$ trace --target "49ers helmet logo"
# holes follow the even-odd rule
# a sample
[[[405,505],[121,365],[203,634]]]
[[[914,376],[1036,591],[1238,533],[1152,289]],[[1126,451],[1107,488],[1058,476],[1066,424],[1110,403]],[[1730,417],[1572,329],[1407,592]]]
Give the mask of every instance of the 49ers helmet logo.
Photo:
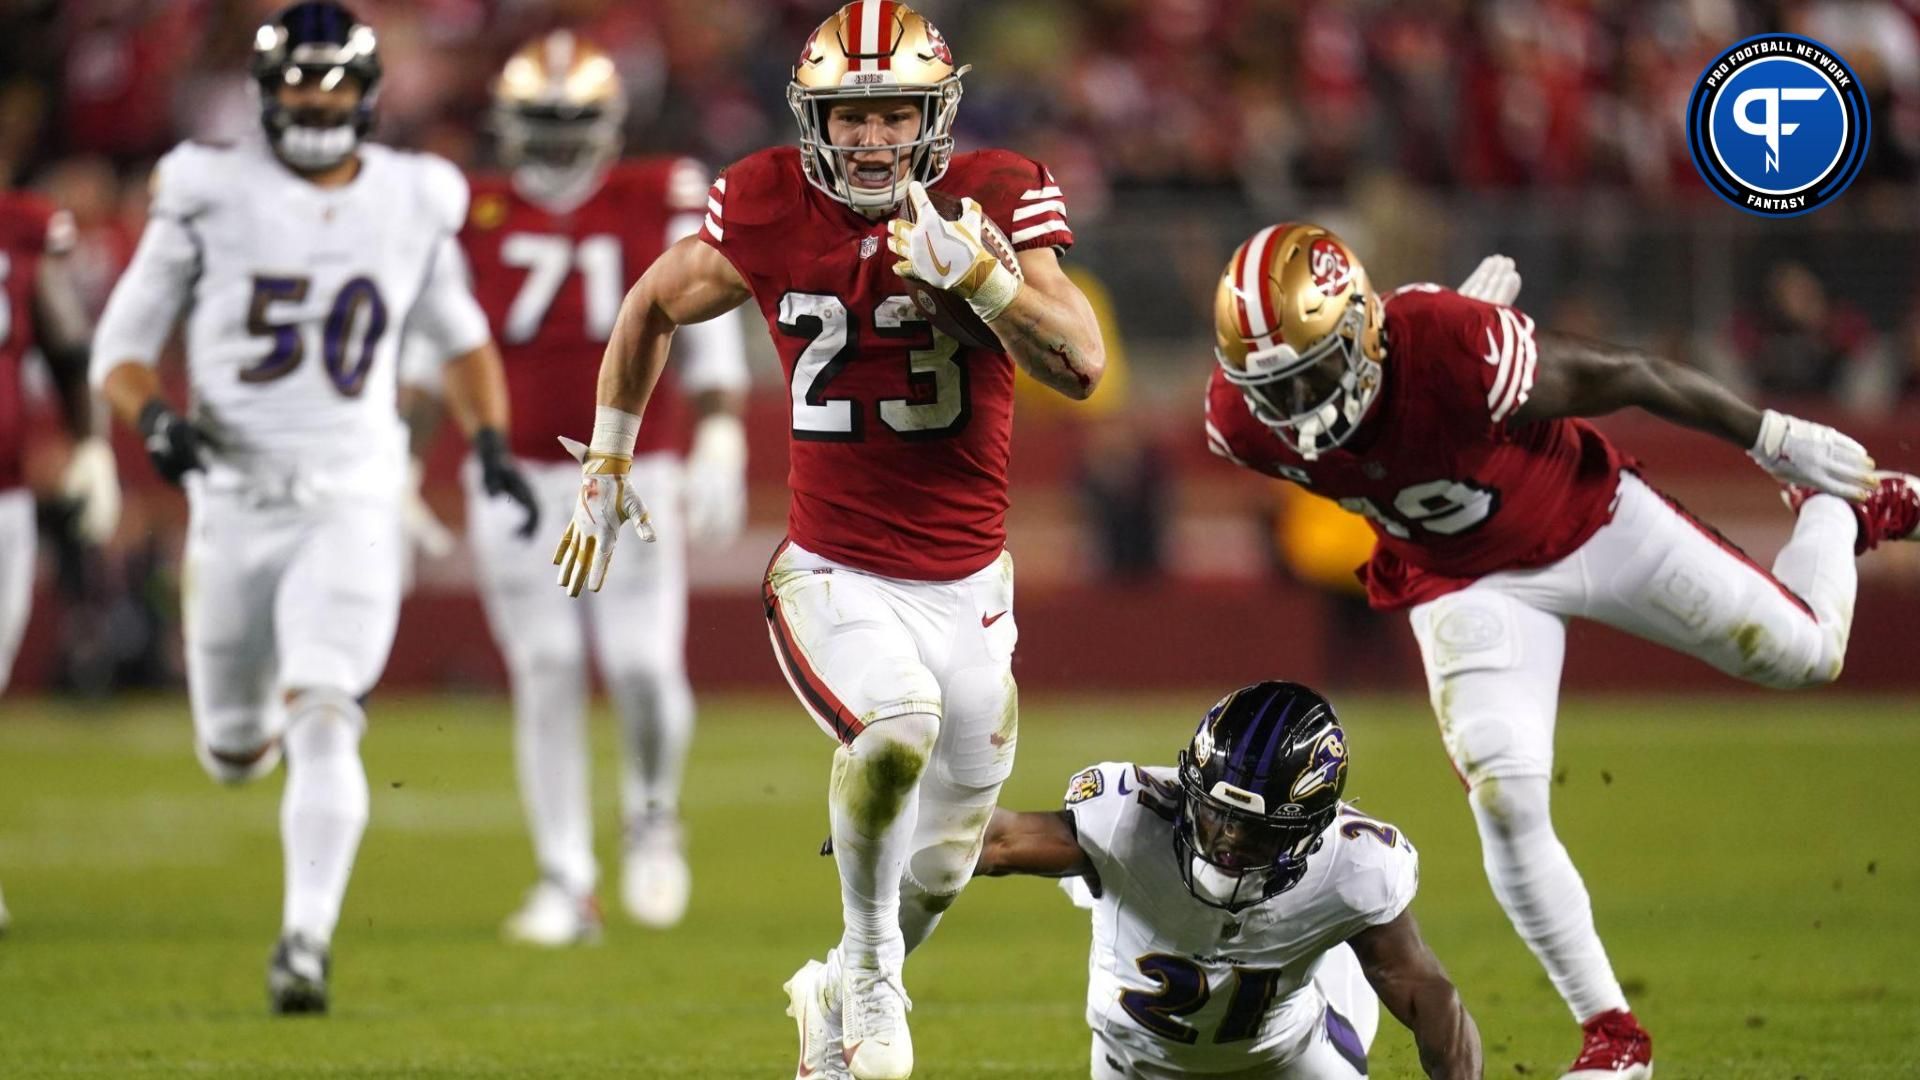
[[[1352,262],[1336,241],[1324,236],[1314,240],[1308,250],[1308,264],[1315,286],[1324,294],[1332,294],[1343,290],[1352,279],[1353,269]]]
[[[925,22],[925,26],[927,41],[933,55],[942,63],[951,66],[955,62],[949,47],[940,31],[930,22]]]

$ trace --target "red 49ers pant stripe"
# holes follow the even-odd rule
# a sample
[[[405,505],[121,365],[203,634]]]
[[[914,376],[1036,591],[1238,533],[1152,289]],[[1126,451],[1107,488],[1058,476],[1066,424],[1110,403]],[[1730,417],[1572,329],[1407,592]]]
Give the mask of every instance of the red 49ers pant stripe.
[[[763,581],[763,603],[771,642],[782,673],[802,703],[819,723],[833,731],[843,744],[850,744],[866,727],[857,719],[807,661],[792,632],[771,583],[772,567],[790,543],[784,540],[774,553]]]
[[[1675,499],[1656,488],[1655,493],[1683,519],[1721,548],[1751,568],[1774,587],[1796,607],[1817,622],[1817,617],[1808,603],[1776,578],[1769,569],[1761,566],[1742,549],[1729,540],[1715,528],[1694,515]]]

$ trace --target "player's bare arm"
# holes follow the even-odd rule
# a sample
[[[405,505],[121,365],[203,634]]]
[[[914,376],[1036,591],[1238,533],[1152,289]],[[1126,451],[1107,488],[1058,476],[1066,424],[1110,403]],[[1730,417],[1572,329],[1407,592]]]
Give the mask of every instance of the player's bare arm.
[[[1424,1072],[1434,1080],[1478,1080],[1483,1074],[1482,1052],[1478,1030],[1460,999],[1456,989],[1422,935],[1411,912],[1403,912],[1392,921],[1366,929],[1348,941],[1371,985],[1386,1008],[1414,1034]]]
[[[653,263],[623,298],[602,362],[598,380],[596,422],[589,446],[568,441],[568,448],[583,465],[582,492],[552,561],[560,568],[558,583],[576,597],[585,588],[597,592],[602,586],[620,525],[630,522],[644,541],[655,538],[646,508],[626,482],[643,412],[665,365],[675,328],[715,318],[747,301],[751,291],[725,256],[692,236],[676,242]]]
[[[1018,874],[1051,877],[1067,877],[1086,874],[1091,870],[1091,863],[1079,845],[1072,815],[1067,811],[1017,812],[996,808],[988,827],[981,856],[974,870],[975,876],[1000,876]]]
[[[1096,318],[1089,301],[1064,273],[1053,249],[1039,248],[1018,253],[1025,283],[999,318],[989,324],[1021,368],[1042,384],[1078,401],[1091,397],[1104,371],[1105,356]]]
[[[1636,349],[1560,333],[1544,332],[1537,336],[1538,360],[1530,397],[1514,414],[1521,421],[1604,415],[1635,406],[1669,421],[1713,435],[1744,449],[1776,479],[1856,501],[1866,498],[1878,488],[1874,463],[1861,445],[1835,429],[1769,410],[1762,412],[1698,370]]]
[[[601,364],[597,396],[597,404],[641,416],[665,365],[672,336],[679,326],[711,320],[737,307],[751,297],[750,290],[726,257],[692,235],[678,241],[650,266],[624,297]]]
[[[36,276],[33,304],[34,333],[59,391],[68,428],[75,443],[62,480],[62,493],[79,508],[74,523],[80,536],[91,543],[103,543],[113,534],[118,522],[121,498],[114,453],[104,437],[105,417],[95,419],[96,406],[88,381],[89,343],[93,332],[65,252],[50,252],[41,260]]]
[[[42,258],[35,282],[34,311],[35,336],[59,389],[68,428],[76,439],[86,438],[94,433],[93,404],[87,382],[88,344],[93,333],[66,255],[50,253]]]

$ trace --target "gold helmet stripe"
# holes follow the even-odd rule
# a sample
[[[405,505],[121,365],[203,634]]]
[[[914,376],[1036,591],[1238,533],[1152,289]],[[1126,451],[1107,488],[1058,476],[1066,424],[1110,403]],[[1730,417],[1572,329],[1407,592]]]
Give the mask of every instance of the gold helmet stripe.
[[[546,55],[546,63],[550,94],[557,100],[564,97],[566,83],[573,67],[576,44],[573,33],[566,30],[556,30],[549,34],[543,43]]]

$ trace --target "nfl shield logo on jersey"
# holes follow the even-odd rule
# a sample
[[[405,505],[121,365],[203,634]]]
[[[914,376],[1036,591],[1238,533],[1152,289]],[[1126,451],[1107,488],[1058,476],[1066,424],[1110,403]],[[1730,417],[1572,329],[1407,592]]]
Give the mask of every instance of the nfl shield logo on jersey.
[[[1839,196],[1860,170],[1867,152],[1870,116],[1863,89],[1844,59],[1820,42],[1793,34],[1776,33],[1747,38],[1728,49],[1706,66],[1689,100],[1686,123],[1691,155],[1698,171],[1719,196],[1743,210],[1762,216],[1791,217],[1809,212]]]
[[[878,244],[877,236],[870,235],[863,238],[860,245],[860,258],[864,260],[869,259],[877,252]]]

